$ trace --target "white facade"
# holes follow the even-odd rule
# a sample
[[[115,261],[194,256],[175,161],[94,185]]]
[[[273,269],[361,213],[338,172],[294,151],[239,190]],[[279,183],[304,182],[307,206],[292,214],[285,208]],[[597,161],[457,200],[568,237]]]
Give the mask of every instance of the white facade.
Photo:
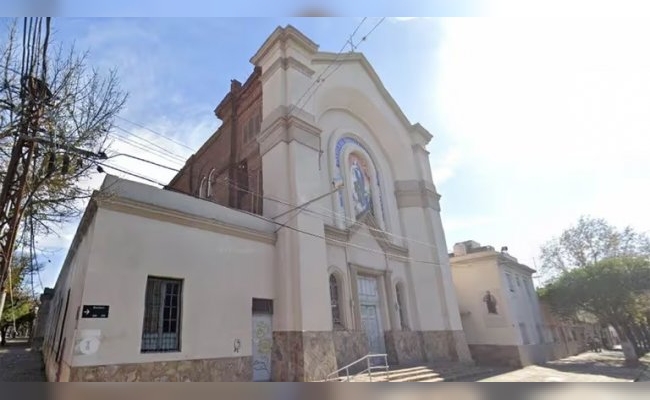
[[[96,195],[88,209],[80,226],[83,235],[77,237],[57,282],[45,347],[46,351],[61,352],[60,380],[67,381],[70,367],[142,363],[165,361],[220,358],[251,355],[251,298],[273,298],[273,261],[274,225],[258,218],[205,201],[108,176],[103,185],[107,195]],[[181,345],[179,352],[141,353],[145,289],[148,275],[182,279]],[[83,305],[109,305],[109,316],[105,319],[84,319],[80,312]],[[84,338],[96,336],[99,341],[98,351],[85,355],[79,345]],[[55,357],[46,357],[48,380],[55,380],[58,368]],[[233,352],[235,339],[242,343],[238,353]],[[68,290],[71,298],[66,309]]]
[[[548,354],[548,345],[552,341],[544,322],[532,278],[534,270],[520,263],[516,259],[505,252],[497,252],[490,246],[481,246],[477,242],[470,241],[456,244],[451,259],[453,279],[459,301],[459,308],[467,341],[473,357],[477,362],[517,365],[524,365],[546,361]]]
[[[438,200],[425,147],[433,137],[419,124],[411,124],[395,103],[362,53],[343,54],[336,62],[338,69],[321,83],[305,103],[303,95],[337,56],[319,51],[316,45],[291,26],[277,29],[250,61],[262,69],[263,119],[259,142],[263,168],[264,216],[258,216],[226,208],[210,202],[107,177],[104,194],[91,203],[57,284],[53,310],[72,288],[63,336],[68,343],[77,343],[85,336],[99,335],[99,349],[91,355],[80,354],[68,345],[57,362],[49,356],[50,371],[61,367],[62,380],[181,379],[178,370],[187,370],[186,380],[273,380],[288,381],[321,379],[334,370],[369,353],[387,353],[391,363],[431,362],[439,359],[470,360],[455,296]],[[173,352],[142,353],[144,306],[148,277],[179,278],[181,287],[171,281],[162,286],[176,308],[180,301],[180,348]],[[74,309],[90,304],[111,306],[107,319],[75,319]],[[282,214],[321,195],[322,199],[300,210]],[[160,361],[174,362],[174,372],[161,371]],[[63,317],[55,311],[51,316],[53,333]],[[62,340],[49,337],[50,352],[61,347]],[[174,319],[164,330],[178,327]],[[334,193],[331,189],[342,183],[343,187]]]

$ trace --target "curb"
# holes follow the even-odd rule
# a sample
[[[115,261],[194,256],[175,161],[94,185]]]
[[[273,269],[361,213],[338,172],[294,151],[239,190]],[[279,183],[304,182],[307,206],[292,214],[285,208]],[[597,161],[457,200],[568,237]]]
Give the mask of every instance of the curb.
[[[641,378],[649,368],[650,367],[646,366],[642,368],[640,368],[640,371],[637,376],[633,381],[635,383],[639,382]]]

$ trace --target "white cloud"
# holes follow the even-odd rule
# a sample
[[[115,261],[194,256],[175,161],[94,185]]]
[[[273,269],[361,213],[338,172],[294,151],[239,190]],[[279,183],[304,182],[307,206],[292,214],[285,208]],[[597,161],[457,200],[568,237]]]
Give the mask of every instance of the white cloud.
[[[456,168],[458,167],[462,159],[460,148],[453,147],[447,151],[441,159],[433,159],[431,163],[432,165],[432,174],[433,180],[436,185],[440,185],[446,182],[454,176]]]
[[[170,153],[186,159],[191,155],[192,151],[184,147],[164,139],[146,129],[131,125],[128,130],[135,135],[130,135],[117,131],[148,149],[154,148],[157,152],[147,151],[120,140],[113,140],[109,154],[122,153],[139,157],[150,161],[180,169],[185,162],[179,161],[171,161],[172,155],[159,150],[139,138],[145,139],[167,149]],[[197,148],[214,130],[214,118],[210,119],[180,121],[176,124],[162,117],[158,123],[153,123],[150,128],[168,137],[173,137],[172,129],[176,129],[186,133],[184,137],[190,147]],[[163,184],[168,183],[176,173],[158,166],[131,158],[122,156],[118,156],[105,163]],[[59,252],[64,257],[74,237],[79,221],[73,220],[61,227],[58,235],[51,235],[40,239],[39,248],[52,252]],[[48,269],[43,275],[43,283],[46,287],[54,285],[59,271],[62,265],[49,264]],[[80,182],[80,186],[93,190],[99,189],[107,174],[94,173],[88,180]],[[106,173],[134,181],[150,185],[156,185],[146,179],[142,179],[136,176],[109,168],[104,168]],[[79,206],[84,209],[88,201],[79,201]]]
[[[647,2],[643,0],[619,0],[614,3],[608,0],[548,0],[541,2],[536,2],[517,0],[490,0],[486,7],[487,15],[493,17],[576,17],[580,18],[589,17],[611,17],[615,16],[626,17],[638,17],[642,15],[648,15],[648,11]]]
[[[650,201],[650,193],[644,189],[650,178],[650,167],[646,154],[650,144],[650,113],[650,54],[639,50],[645,46],[645,38],[650,37],[650,25],[641,20],[450,18],[442,21],[443,35],[432,89],[439,107],[436,111],[454,148],[462,157],[435,165],[432,160],[433,171],[445,180],[448,187],[464,177],[453,176],[454,165],[470,169],[489,180],[489,191],[479,192],[486,186],[463,181],[464,196],[497,200],[485,219],[494,221],[490,229],[470,223],[458,223],[462,216],[450,215],[445,226],[451,239],[465,240],[471,237],[494,245],[509,244],[512,254],[529,264],[537,254],[539,245],[573,223],[581,213],[605,218],[615,225],[630,224],[641,230],[650,230],[650,219],[644,209]],[[446,196],[447,203],[457,200]]]
[[[444,228],[446,233],[449,237],[453,237],[457,231],[464,231],[468,229],[475,229],[482,226],[488,226],[498,222],[493,216],[481,216],[479,217],[456,217],[444,218]],[[467,240],[474,240],[471,238],[459,238],[458,240],[454,240],[453,243],[447,243],[451,246],[456,242]]]
[[[79,40],[81,49],[91,48],[88,64],[103,70],[117,66],[122,88],[131,94],[121,115],[135,125],[117,117],[115,125],[126,130],[114,129],[110,140],[111,144],[108,154],[122,153],[138,157],[177,169],[181,168],[188,157],[202,145],[207,138],[214,133],[219,123],[211,111],[215,104],[202,103],[184,97],[182,93],[169,91],[169,86],[164,84],[163,72],[169,63],[161,49],[159,35],[140,26],[136,20],[107,20],[89,28],[86,35]],[[177,172],[125,156],[118,156],[102,163],[104,163],[164,184],[168,183]],[[39,246],[50,251],[57,251],[64,256],[72,240],[78,224],[77,219],[61,227],[59,236],[53,235],[40,239]],[[105,178],[105,174],[96,173],[79,185],[93,190],[98,189]],[[52,264],[44,274],[44,286],[53,285],[61,265]],[[104,168],[106,173],[146,184],[153,185],[150,181],[109,168]],[[142,59],[142,47],[148,48],[146,63]],[[173,105],[173,113],[163,112],[165,105]],[[126,136],[130,143],[115,136]],[[85,209],[87,201],[81,201],[80,206]],[[167,140],[159,135],[171,138]],[[84,20],[83,27],[88,23]]]
[[[392,22],[406,22],[416,20],[421,20],[430,19],[433,17],[389,17],[388,20]]]

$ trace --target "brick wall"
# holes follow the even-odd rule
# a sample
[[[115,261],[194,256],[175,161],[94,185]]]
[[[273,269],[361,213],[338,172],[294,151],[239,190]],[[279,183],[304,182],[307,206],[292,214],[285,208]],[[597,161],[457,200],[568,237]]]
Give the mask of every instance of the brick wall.
[[[215,109],[215,115],[223,122],[220,127],[186,163],[179,173],[171,180],[165,189],[177,191],[218,203],[229,207],[262,214],[262,205],[261,158],[256,138],[261,125],[262,97],[262,88],[260,79],[261,71],[257,67],[243,85],[235,80],[231,80],[231,90]]]

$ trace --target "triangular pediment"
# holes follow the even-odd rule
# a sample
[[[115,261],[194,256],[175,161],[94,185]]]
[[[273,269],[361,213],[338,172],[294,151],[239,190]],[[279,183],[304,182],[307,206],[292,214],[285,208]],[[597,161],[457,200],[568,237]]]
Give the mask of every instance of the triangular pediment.
[[[391,254],[402,257],[408,257],[408,249],[391,242],[391,236],[381,229],[375,217],[369,212],[357,218],[359,219],[347,229],[343,230],[328,226],[326,228],[326,236],[334,239],[338,241],[349,242],[360,242],[359,244],[366,242],[370,239],[374,239],[379,249],[387,254]],[[364,239],[360,239],[359,236],[364,236]]]
[[[337,62],[342,64],[347,63],[357,63],[364,71],[384,101],[395,114],[397,118],[409,134],[414,142],[422,146],[426,146],[434,136],[419,123],[411,123],[401,108],[386,88],[374,68],[367,59],[363,53],[351,52],[343,54],[327,52],[318,52],[314,57],[314,62]]]

